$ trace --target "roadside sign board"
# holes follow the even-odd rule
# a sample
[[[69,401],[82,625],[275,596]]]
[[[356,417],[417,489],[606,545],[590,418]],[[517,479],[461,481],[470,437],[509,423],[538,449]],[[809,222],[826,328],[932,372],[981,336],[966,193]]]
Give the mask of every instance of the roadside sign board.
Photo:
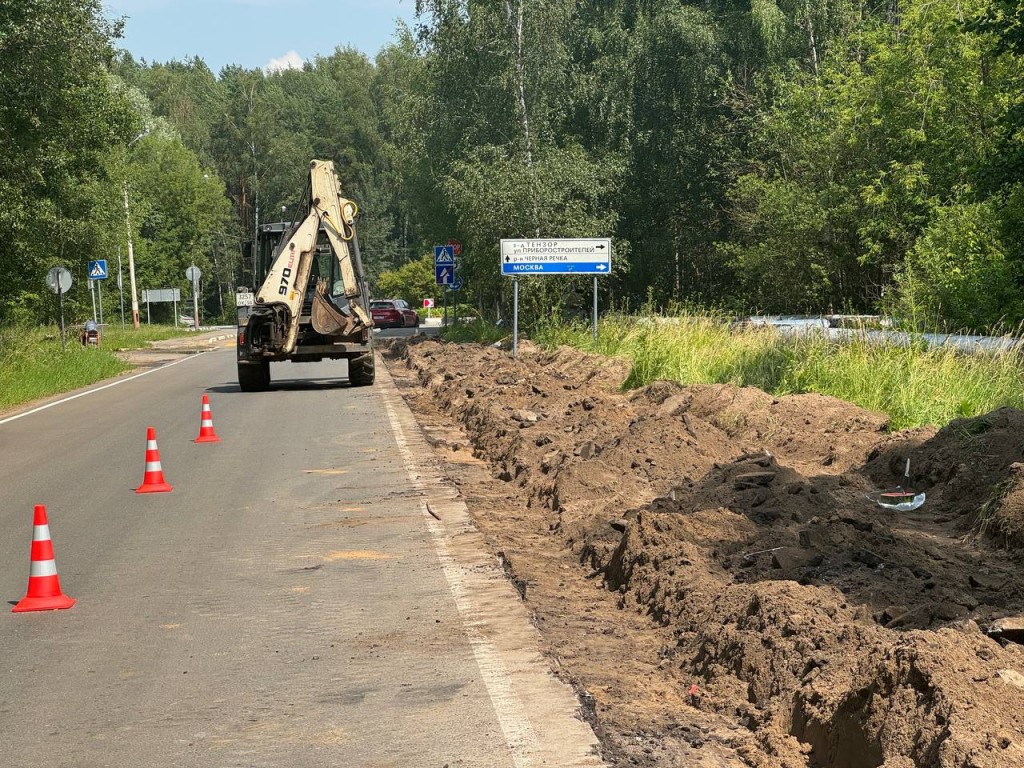
[[[434,298],[423,298],[423,308],[425,309],[434,308]]]
[[[502,239],[500,245],[502,274],[506,276],[568,274],[600,275],[609,273],[611,268],[611,240],[607,238],[590,238],[586,239]]]
[[[463,281],[461,276],[456,276],[452,282],[448,285],[448,289],[456,291],[461,289],[463,285]]]
[[[435,267],[449,265],[454,265],[455,261],[455,247],[452,243],[447,245],[435,245],[434,249]]]
[[[437,285],[453,285],[455,268],[453,263],[447,263],[445,264],[435,264],[435,281]]]
[[[107,261],[103,258],[98,260],[92,260],[87,262],[87,272],[89,280],[101,280],[108,279]]]
[[[179,288],[167,288],[165,289],[156,289],[142,290],[142,301],[148,303],[173,303],[181,301]]]
[[[62,294],[67,293],[72,284],[72,275],[68,270],[62,267],[53,267],[48,272],[45,280],[48,287],[54,294]]]

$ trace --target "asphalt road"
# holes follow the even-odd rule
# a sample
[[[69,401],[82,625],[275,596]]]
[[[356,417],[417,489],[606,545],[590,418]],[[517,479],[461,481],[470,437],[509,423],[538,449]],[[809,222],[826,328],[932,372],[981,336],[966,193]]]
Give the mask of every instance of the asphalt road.
[[[235,383],[233,352],[219,349],[15,419],[0,420],[0,596],[12,605],[26,593],[33,504],[46,503],[62,587],[78,604],[68,611],[0,615],[0,764],[7,768],[124,766],[462,766],[600,765],[589,728],[571,715],[576,701],[549,675],[532,647],[529,623],[479,544],[465,538],[471,526],[431,469],[409,416],[385,373],[374,388],[349,388],[343,363],[272,366],[273,390],[241,394]],[[143,478],[146,426],[155,426],[169,494],[135,495]],[[219,444],[196,444],[202,394],[209,394]],[[429,497],[444,515],[425,514]]]

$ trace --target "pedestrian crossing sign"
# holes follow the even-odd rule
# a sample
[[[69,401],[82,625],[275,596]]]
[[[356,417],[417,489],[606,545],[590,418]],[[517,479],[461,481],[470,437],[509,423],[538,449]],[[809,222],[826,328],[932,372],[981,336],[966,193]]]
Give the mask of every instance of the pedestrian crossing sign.
[[[107,261],[104,259],[89,261],[88,263],[87,270],[89,279],[96,280],[106,279],[109,277],[107,269]]]

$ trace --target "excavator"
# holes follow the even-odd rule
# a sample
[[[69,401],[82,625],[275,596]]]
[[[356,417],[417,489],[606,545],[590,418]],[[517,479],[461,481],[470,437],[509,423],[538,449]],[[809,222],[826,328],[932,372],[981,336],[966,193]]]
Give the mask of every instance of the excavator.
[[[258,230],[253,275],[263,283],[254,293],[248,287],[239,287],[235,295],[238,310],[237,349],[238,384],[243,391],[263,391],[270,386],[270,361],[314,362],[326,359],[346,359],[351,386],[372,385],[375,375],[372,341],[373,324],[355,228],[358,205],[344,196],[332,161],[313,160],[299,210],[305,213],[301,221],[264,225]]]

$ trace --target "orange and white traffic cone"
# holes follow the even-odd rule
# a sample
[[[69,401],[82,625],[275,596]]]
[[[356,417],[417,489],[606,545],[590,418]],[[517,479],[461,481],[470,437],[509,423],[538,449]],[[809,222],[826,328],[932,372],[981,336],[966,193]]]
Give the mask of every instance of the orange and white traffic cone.
[[[207,443],[220,442],[220,438],[216,434],[213,426],[212,415],[208,395],[204,394],[202,397],[202,406],[200,432],[198,437],[193,441],[196,443]]]
[[[156,439],[155,428],[147,427],[147,440],[144,481],[136,490],[136,494],[149,493],[168,492],[172,491],[172,486],[165,482],[162,470]]]
[[[31,550],[30,574],[26,596],[13,607],[12,612],[22,612],[67,609],[73,606],[76,600],[63,594],[59,582],[50,535],[45,505],[35,505],[33,535]]]

